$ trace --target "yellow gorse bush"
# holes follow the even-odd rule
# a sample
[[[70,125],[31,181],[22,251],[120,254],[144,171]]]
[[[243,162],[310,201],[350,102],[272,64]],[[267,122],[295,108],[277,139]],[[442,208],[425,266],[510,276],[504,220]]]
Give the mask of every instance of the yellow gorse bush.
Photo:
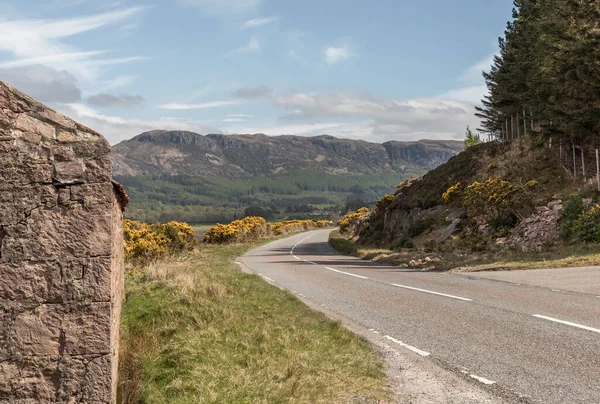
[[[125,220],[123,224],[125,260],[135,266],[140,267],[147,265],[151,262],[168,255],[176,253],[193,247],[196,242],[195,235],[193,229],[187,223],[176,222],[149,224],[136,221]]]
[[[214,244],[240,243],[256,241],[262,239],[275,235],[282,235],[290,233],[320,228],[324,228],[332,226],[332,222],[324,220],[317,221],[309,220],[295,220],[271,223],[267,223],[263,217],[247,217],[243,219],[234,221],[226,225],[218,224],[211,228],[206,234],[204,238],[204,242]]]
[[[344,233],[349,231],[357,226],[359,222],[365,219],[369,213],[369,209],[365,207],[361,207],[356,211],[345,215],[341,220],[339,220],[337,224],[340,228],[340,232]]]
[[[499,178],[490,178],[482,182],[475,181],[465,188],[459,182],[451,187],[441,196],[446,204],[453,205],[459,204],[465,207],[469,216],[473,218],[481,218],[485,221],[490,221],[511,215],[521,218],[532,209],[532,195],[530,191],[539,184],[536,180],[531,180],[524,184],[512,183],[506,180]]]

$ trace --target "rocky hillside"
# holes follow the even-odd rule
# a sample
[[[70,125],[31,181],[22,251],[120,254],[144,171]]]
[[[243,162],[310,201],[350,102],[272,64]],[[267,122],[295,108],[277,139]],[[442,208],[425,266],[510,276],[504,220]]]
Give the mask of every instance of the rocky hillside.
[[[570,197],[577,189],[558,159],[557,152],[530,139],[508,143],[495,143],[481,144],[470,148],[418,179],[401,184],[393,195],[380,201],[375,209],[353,232],[359,243],[396,249],[408,246],[423,250],[457,251],[486,250],[491,247],[507,245],[522,251],[539,250],[558,241],[562,204],[561,199]],[[595,185],[591,184],[589,189],[593,192]]]
[[[371,174],[387,171],[413,174],[422,173],[438,166],[463,149],[463,142],[422,140],[417,142],[399,142],[393,141],[380,144],[356,140],[340,139],[326,135],[314,137],[286,136],[272,137],[260,134],[252,135],[227,135],[211,134],[204,136],[193,132],[173,131],[150,131],[112,147],[115,173],[121,175],[159,174],[238,178],[260,175],[282,174],[304,169],[312,169],[334,174]]]

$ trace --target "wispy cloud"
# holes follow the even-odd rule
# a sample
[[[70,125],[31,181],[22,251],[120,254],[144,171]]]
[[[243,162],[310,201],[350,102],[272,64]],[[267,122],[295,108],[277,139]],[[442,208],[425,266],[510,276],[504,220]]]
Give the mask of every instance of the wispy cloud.
[[[255,28],[270,24],[279,20],[279,16],[271,16],[269,17],[264,17],[252,19],[247,21],[241,26],[240,30],[243,30]]]
[[[482,82],[482,71],[489,71],[494,59],[495,53],[493,53],[480,60],[463,71],[459,78],[459,81],[469,84],[479,83]]]
[[[144,102],[144,98],[140,96],[136,96],[125,93],[116,95],[112,94],[104,93],[93,95],[87,98],[87,101],[90,105],[98,107],[126,107],[139,106]]]
[[[163,104],[158,106],[158,108],[169,110],[192,110],[213,108],[229,106],[238,105],[242,103],[239,101],[214,101],[210,102],[196,104],[174,103]]]
[[[332,46],[326,47],[323,51],[323,56],[326,63],[330,65],[334,65],[340,62],[344,61],[348,59],[352,56],[352,52],[348,45],[345,45],[340,47]]]
[[[119,23],[140,13],[147,8],[138,6],[89,16],[48,20],[35,20],[21,19],[0,21],[0,49],[9,53],[14,57],[4,64],[10,66],[23,66],[38,63],[42,63],[50,67],[61,70],[67,69],[83,79],[95,79],[100,73],[100,67],[116,63],[123,63],[140,60],[138,56],[118,59],[93,59],[107,51],[101,50],[81,51],[65,44],[60,40],[76,35]]]
[[[255,117],[255,115],[249,114],[230,114],[226,116],[230,118],[248,118]]]
[[[116,116],[105,115],[80,103],[74,103],[59,105],[58,110],[62,113],[91,128],[104,135],[111,144],[117,143],[146,131],[158,129],[173,130],[186,130],[204,134],[211,133],[222,133],[219,129],[207,126],[201,122],[190,120],[168,118],[162,119],[128,119]]]
[[[212,15],[225,15],[246,13],[257,10],[262,0],[178,0],[179,4],[186,7],[191,7],[199,9],[202,12]]]
[[[257,37],[254,36],[249,39],[249,42],[245,45],[239,48],[233,50],[229,53],[230,57],[232,55],[247,54],[258,52],[262,49],[262,45],[260,41]]]

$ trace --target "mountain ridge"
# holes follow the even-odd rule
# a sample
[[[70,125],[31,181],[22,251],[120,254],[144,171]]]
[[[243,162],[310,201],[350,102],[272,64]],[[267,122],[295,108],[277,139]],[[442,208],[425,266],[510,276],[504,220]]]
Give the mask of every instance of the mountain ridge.
[[[391,141],[375,143],[362,140],[342,139],[327,135],[308,137],[291,135],[269,136],[262,134],[237,134],[233,135],[213,134],[202,135],[194,132],[155,130],[146,132],[113,146],[114,171],[118,175],[160,174],[206,176],[223,176],[231,178],[239,178],[257,175],[279,174],[300,169],[319,169],[329,173],[362,174],[388,170],[403,173],[415,170],[420,171],[433,169],[463,149],[463,142],[447,140]]]

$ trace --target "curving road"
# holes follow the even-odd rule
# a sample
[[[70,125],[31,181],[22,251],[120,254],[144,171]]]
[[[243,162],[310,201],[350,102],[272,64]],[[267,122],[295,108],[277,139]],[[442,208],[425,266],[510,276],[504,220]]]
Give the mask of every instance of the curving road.
[[[337,254],[327,243],[329,230],[318,230],[280,240],[251,251],[239,259],[248,268],[278,286],[290,290],[308,302],[346,319],[385,340],[391,346],[409,355],[416,355],[444,367],[501,397],[503,402],[576,403],[600,403],[600,267],[519,272],[515,273],[464,275],[440,273],[386,266]]]

